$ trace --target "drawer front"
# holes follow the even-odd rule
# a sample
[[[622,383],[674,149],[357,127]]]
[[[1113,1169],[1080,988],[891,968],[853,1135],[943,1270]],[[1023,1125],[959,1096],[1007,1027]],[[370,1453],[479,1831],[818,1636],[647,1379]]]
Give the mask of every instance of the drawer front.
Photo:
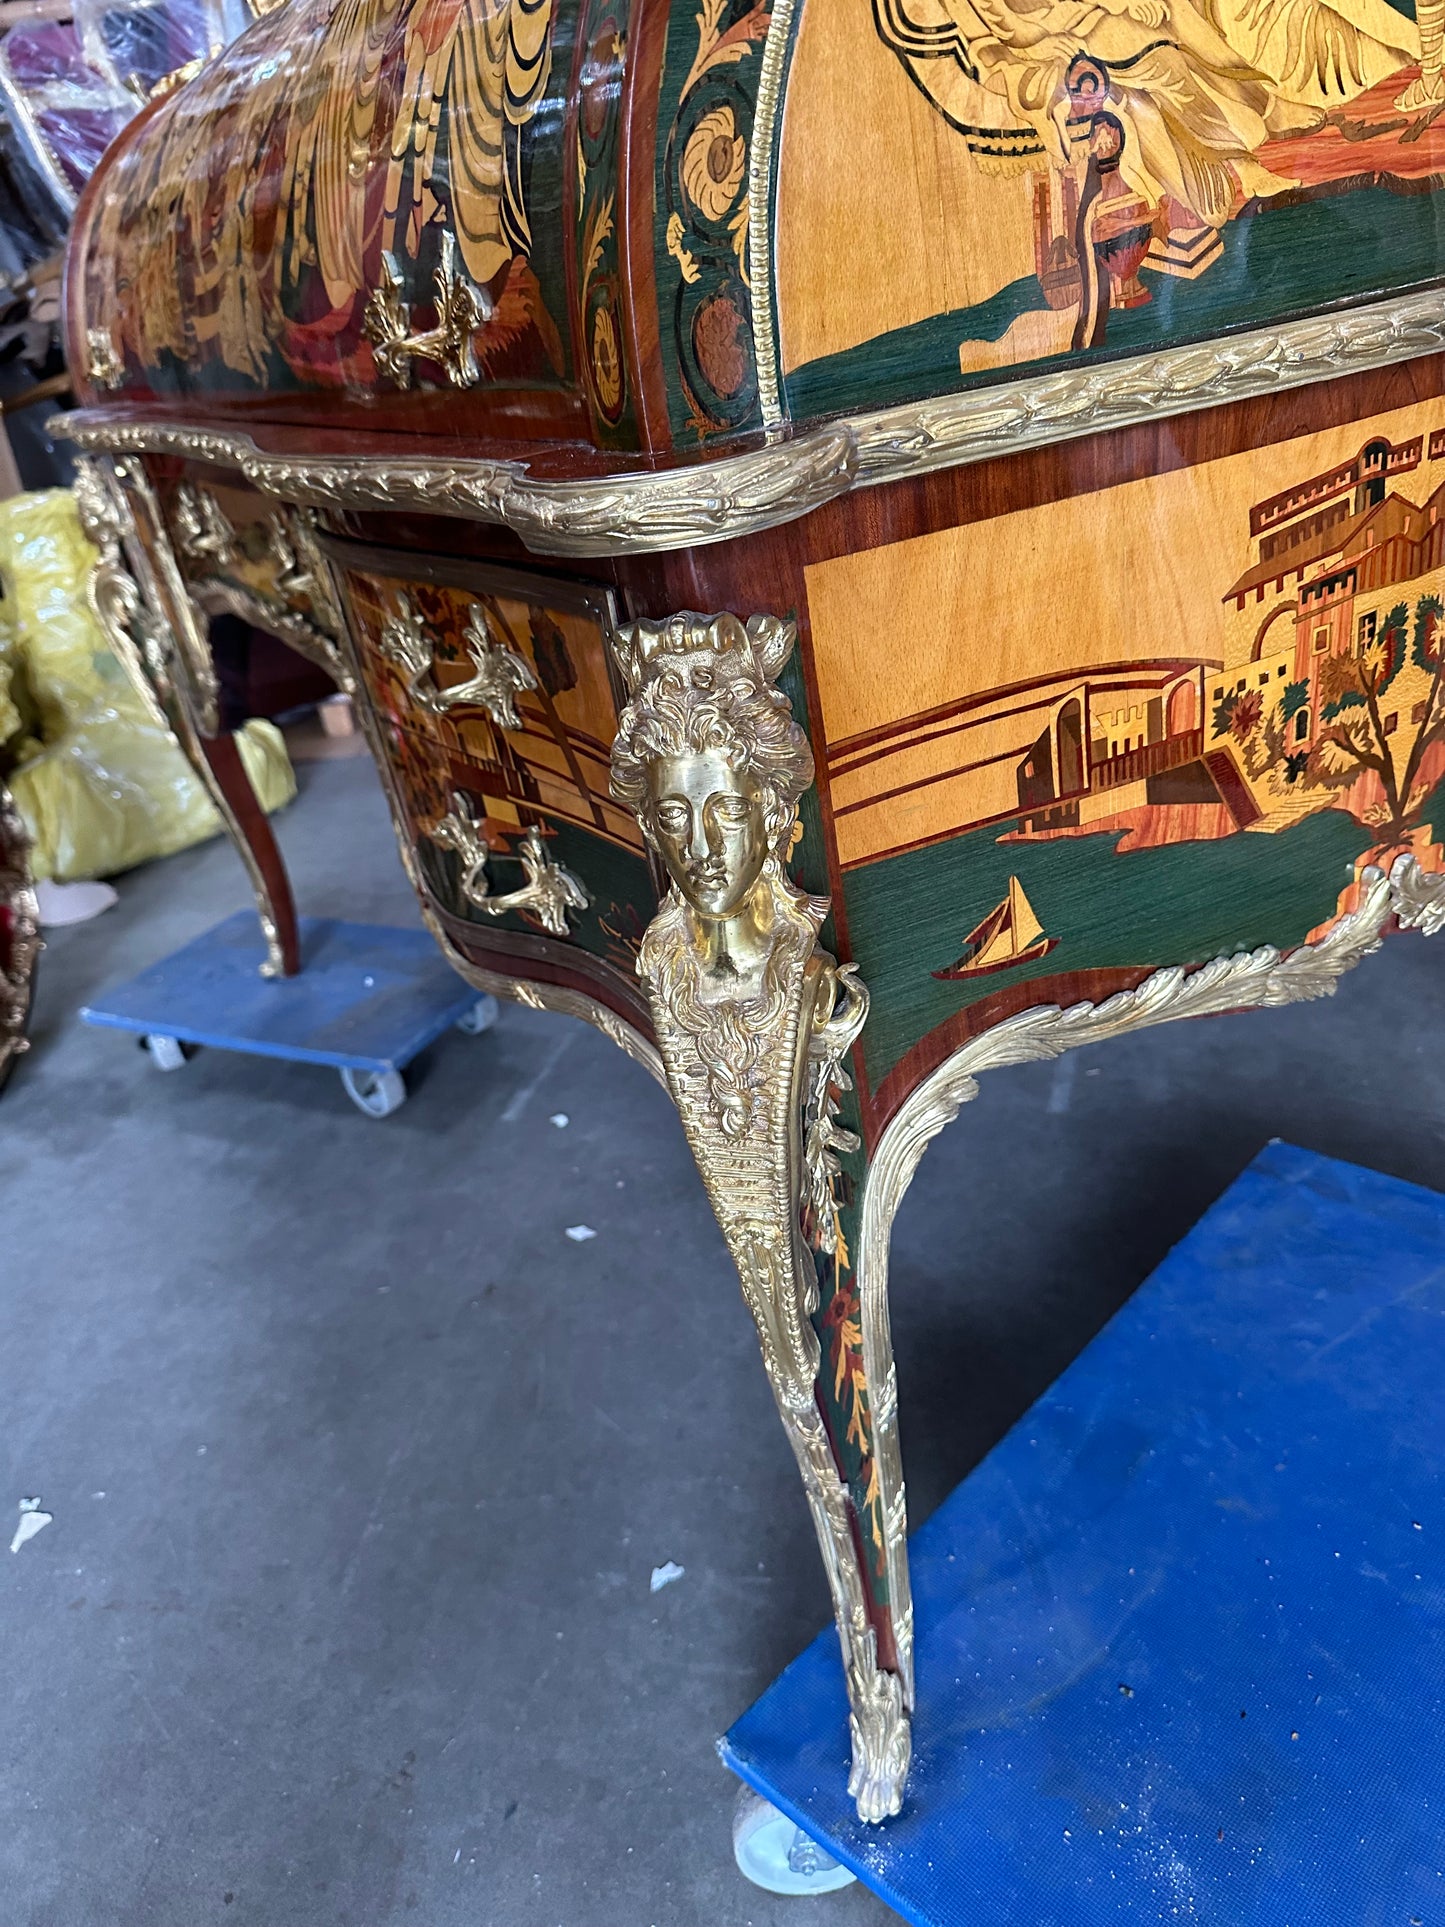
[[[819,775],[826,796],[849,944],[875,997],[865,1042],[869,1083],[884,1105],[968,1036],[1028,1005],[1094,1000],[1138,983],[1150,970],[1271,945],[1283,950],[1317,938],[1359,902],[1362,870],[1411,850],[1428,872],[1445,868],[1445,400],[1436,400],[1113,487],[810,563],[805,570]]]
[[[608,594],[489,567],[474,572],[477,586],[429,580],[411,560],[397,559],[394,573],[343,566],[341,577],[365,682],[377,710],[407,730],[484,763],[506,765],[513,797],[498,789],[498,801],[543,802],[547,808],[641,853],[643,844],[633,816],[612,802],[608,792],[610,753],[619,710],[609,671],[607,633],[611,618]]]
[[[611,610],[607,591],[485,565],[395,556],[328,540],[354,642],[361,687],[377,721],[403,825],[429,892],[443,911],[472,923],[567,939],[629,974],[657,897],[636,821],[607,795],[609,758],[618,712],[607,660]],[[572,890],[551,874],[558,868],[580,888]],[[520,908],[501,907],[522,892]]]
[[[564,906],[565,938],[632,978],[642,935],[657,905],[648,864],[635,850],[578,825],[573,816],[515,799],[515,773],[464,747],[453,749],[378,715],[379,731],[403,826],[428,893],[443,911],[482,930],[512,929],[559,939],[564,932],[532,908],[491,914],[465,890],[469,861],[465,838],[445,826],[467,816],[489,851],[485,873],[488,898],[498,898],[527,883],[520,853],[521,838],[532,824],[540,827],[547,858],[580,883],[587,902]]]

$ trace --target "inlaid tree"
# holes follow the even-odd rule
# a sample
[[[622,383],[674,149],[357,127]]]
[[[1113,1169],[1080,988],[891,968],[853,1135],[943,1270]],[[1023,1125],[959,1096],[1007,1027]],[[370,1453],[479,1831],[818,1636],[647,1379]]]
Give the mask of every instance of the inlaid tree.
[[[1309,780],[1326,788],[1340,788],[1368,770],[1379,778],[1384,803],[1367,818],[1386,841],[1399,841],[1416,825],[1431,785],[1422,775],[1427,750],[1445,737],[1445,704],[1440,690],[1445,663],[1445,606],[1437,595],[1426,595],[1417,601],[1412,628],[1408,604],[1398,602],[1354,652],[1327,659],[1320,668],[1321,731],[1309,764]],[[1410,678],[1418,695],[1409,713],[1409,746],[1401,763],[1400,748],[1406,739],[1399,711],[1386,712],[1383,700],[1410,664],[1427,679]]]

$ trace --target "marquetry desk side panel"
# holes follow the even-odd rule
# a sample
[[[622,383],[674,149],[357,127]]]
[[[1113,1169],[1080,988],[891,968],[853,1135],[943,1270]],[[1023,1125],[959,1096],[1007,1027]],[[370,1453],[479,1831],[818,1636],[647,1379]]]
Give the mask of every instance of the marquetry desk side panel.
[[[865,489],[747,539],[647,554],[531,558],[514,534],[462,518],[289,503],[208,465],[123,457],[141,502],[142,556],[166,544],[199,607],[254,605],[324,638],[361,714],[428,924],[470,982],[595,1021],[670,1086],[737,1265],[832,1581],[854,1721],[854,1793],[871,1818],[895,1810],[907,1765],[913,1646],[887,1288],[890,1223],[927,1142],[974,1092],[977,1072],[1170,1018],[1320,996],[1396,922],[1431,930],[1444,923],[1445,735],[1445,377],[1434,358],[1280,396]],[[731,876],[752,921],[741,945]]]

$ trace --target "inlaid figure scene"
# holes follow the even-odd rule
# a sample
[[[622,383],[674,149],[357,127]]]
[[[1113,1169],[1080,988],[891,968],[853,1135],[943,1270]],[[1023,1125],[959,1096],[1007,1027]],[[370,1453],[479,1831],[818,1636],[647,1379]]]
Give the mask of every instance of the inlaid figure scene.
[[[1445,147],[1440,0],[1405,9],[1381,0],[1228,0],[1208,7],[1191,0],[1040,0],[980,9],[969,0],[874,0],[870,9],[804,7],[790,73],[779,184],[778,315],[788,392],[796,414],[946,391],[991,372],[1094,351],[1142,351],[1282,318],[1328,300],[1377,295],[1435,278],[1437,204]],[[817,299],[818,226],[857,265],[830,302]],[[916,169],[935,191],[900,221],[891,184]]]

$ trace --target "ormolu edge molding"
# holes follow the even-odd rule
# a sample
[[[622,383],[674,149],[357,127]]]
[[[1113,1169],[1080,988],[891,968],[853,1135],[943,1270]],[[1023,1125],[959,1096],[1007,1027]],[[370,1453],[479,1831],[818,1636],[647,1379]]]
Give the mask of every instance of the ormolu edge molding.
[[[271,511],[268,522],[250,537],[259,552],[248,555],[242,538],[211,489],[188,479],[180,482],[171,499],[167,524],[191,599],[207,613],[228,612],[284,640],[350,693],[349,672],[338,647],[344,620],[332,586],[328,567],[317,545],[314,510],[284,504]]]
[[[1406,297],[1150,355],[1018,381],[864,416],[851,423],[858,447],[858,483],[862,486],[1249,398],[1404,361],[1445,348],[1445,289],[1436,288]]]
[[[88,603],[112,651],[151,714],[171,732],[210,801],[249,878],[268,957],[260,972],[269,978],[286,975],[286,960],[277,902],[253,848],[201,744],[220,733],[218,683],[206,636],[181,572],[155,490],[143,466],[122,457],[104,456],[78,464],[73,489],[82,529],[98,552],[87,583]]]
[[[802,517],[851,490],[1369,370],[1445,349],[1445,290],[1437,289],[1184,348],[1020,379],[834,421],[769,446],[658,472],[635,471],[563,481],[533,478],[523,463],[491,460],[277,455],[263,452],[248,433],[155,420],[94,421],[84,413],[53,418],[50,429],[92,452],[175,455],[236,470],[257,488],[286,501],[342,509],[428,512],[506,525],[536,553],[581,557],[665,551],[731,540]]]
[[[1431,935],[1445,927],[1445,876],[1426,874],[1412,855],[1400,855],[1387,876],[1374,867],[1364,871],[1362,902],[1318,941],[1284,953],[1271,946],[1215,959],[1191,971],[1178,966],[1158,970],[1132,991],[1120,992],[1101,1003],[1029,1008],[973,1037],[914,1089],[888,1124],[872,1154],[864,1191],[857,1271],[865,1374],[874,1395],[874,1444],[884,1490],[902,1492],[896,1382],[888,1310],[889,1248],[894,1217],[928,1145],[978,1091],[977,1076],[986,1070],[1059,1057],[1065,1050],[1178,1018],[1199,1017],[1333,996],[1342,975],[1381,946],[1389,919]],[[907,1567],[903,1520],[884,1532],[891,1595],[907,1610]]]
[[[752,326],[759,406],[765,428],[777,429],[785,420],[781,358],[777,342],[775,314],[776,294],[773,267],[775,153],[785,71],[790,51],[796,0],[773,0],[761,58],[748,163],[748,277],[751,295]]]
[[[775,680],[795,642],[796,625],[776,616],[678,614],[620,625],[611,645],[628,693],[612,752],[612,798],[632,811],[671,884],[642,939],[637,961],[671,1093],[757,1330],[766,1373],[801,1475],[831,1590],[848,1694],[852,1761],[848,1786],[861,1821],[878,1822],[900,1811],[911,1752],[908,1677],[881,1662],[852,1499],[820,1406],[819,1282],[814,1252],[837,1248],[839,1150],[856,1148],[858,1139],[835,1123],[842,1062],[866,1022],[869,998],[854,969],[841,969],[816,940],[829,904],[798,889],[786,872],[800,798],[814,779],[812,751]],[[727,825],[706,866],[695,862],[695,825]]]
[[[784,444],[671,470],[554,481],[532,478],[524,464],[486,459],[432,460],[414,453],[405,458],[280,456],[263,452],[249,434],[156,421],[96,422],[64,415],[52,419],[50,428],[86,451],[177,456],[238,471],[255,487],[286,502],[342,509],[408,511],[452,516],[508,526],[536,553],[586,557],[679,549],[731,539],[795,519],[850,488],[856,472],[855,440],[846,428],[830,426]]]

